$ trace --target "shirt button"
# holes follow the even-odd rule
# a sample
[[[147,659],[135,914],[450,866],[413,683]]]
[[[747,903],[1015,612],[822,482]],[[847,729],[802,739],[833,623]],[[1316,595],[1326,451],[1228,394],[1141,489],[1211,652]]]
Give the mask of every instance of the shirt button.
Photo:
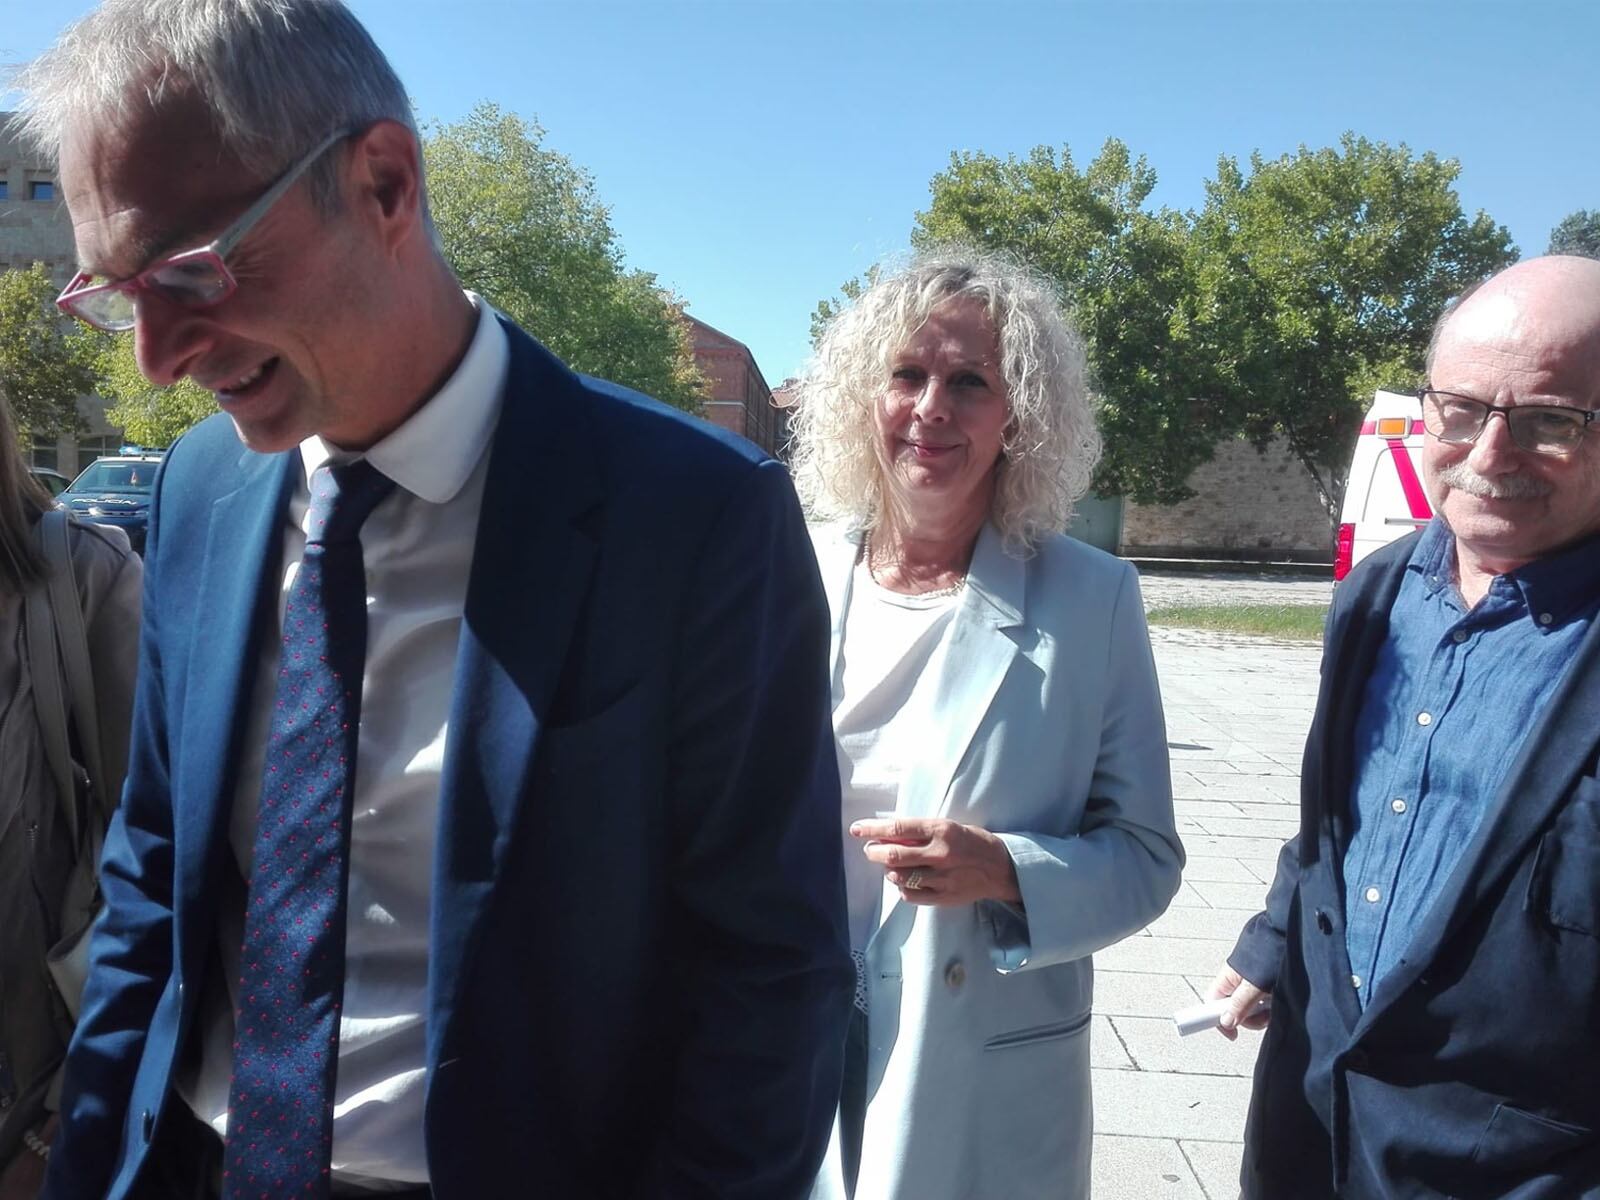
[[[1358,990],[1362,987],[1362,981],[1360,975],[1352,974],[1350,978],[1353,987]]]
[[[1539,623],[1544,626],[1550,626],[1553,622],[1553,616],[1549,613],[1540,613],[1537,618]]]
[[[1407,806],[1406,801],[1402,798],[1395,798],[1391,804],[1392,811],[1397,814],[1401,814],[1405,813]]]
[[[1430,713],[1425,711],[1418,713],[1416,719],[1417,724],[1424,727],[1429,726],[1432,722],[1433,718]]]
[[[1458,644],[1464,643],[1468,640],[1469,634],[1464,630],[1455,630],[1452,635],[1453,641]]]
[[[1370,903],[1377,903],[1381,897],[1380,890],[1376,887],[1368,887],[1364,894],[1366,900]]]

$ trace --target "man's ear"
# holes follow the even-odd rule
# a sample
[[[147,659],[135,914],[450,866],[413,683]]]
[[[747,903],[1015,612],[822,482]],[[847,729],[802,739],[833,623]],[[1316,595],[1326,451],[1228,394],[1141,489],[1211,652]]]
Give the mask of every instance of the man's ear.
[[[414,132],[395,120],[381,119],[356,136],[350,154],[348,201],[356,207],[356,216],[370,223],[387,249],[394,250],[409,240],[422,224],[423,178],[419,144]]]

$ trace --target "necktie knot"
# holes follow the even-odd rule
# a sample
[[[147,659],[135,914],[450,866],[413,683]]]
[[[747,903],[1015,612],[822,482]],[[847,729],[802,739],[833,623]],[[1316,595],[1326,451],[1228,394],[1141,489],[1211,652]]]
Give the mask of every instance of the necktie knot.
[[[307,543],[327,544],[357,540],[362,526],[375,507],[394,488],[394,483],[364,459],[337,465],[324,464],[313,473],[310,482],[310,511],[308,519]]]

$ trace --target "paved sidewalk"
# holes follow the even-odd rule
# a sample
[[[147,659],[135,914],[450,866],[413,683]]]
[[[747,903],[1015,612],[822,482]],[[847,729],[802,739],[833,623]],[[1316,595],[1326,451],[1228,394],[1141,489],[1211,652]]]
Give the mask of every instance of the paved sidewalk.
[[[1200,999],[1247,918],[1260,908],[1281,842],[1296,831],[1299,763],[1315,700],[1321,646],[1154,626],[1152,636],[1166,714],[1178,824],[1189,857],[1183,885],[1170,910],[1146,930],[1096,956],[1096,999],[1092,1041],[1095,1123],[1094,1195],[1097,1200],[1234,1200],[1250,1080],[1260,1035],[1247,1034],[1231,1045],[1213,1032],[1179,1040],[1169,1014]],[[1236,581],[1154,576],[1145,581],[1146,604],[1162,602],[1199,584],[1211,600],[1251,602],[1270,589],[1272,602],[1315,603],[1328,599],[1327,581]]]

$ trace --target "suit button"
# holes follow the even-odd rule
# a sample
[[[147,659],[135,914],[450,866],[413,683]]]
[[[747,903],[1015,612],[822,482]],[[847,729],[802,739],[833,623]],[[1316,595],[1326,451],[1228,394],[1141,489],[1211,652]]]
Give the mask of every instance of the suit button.
[[[1345,1056],[1345,1065],[1347,1070],[1357,1072],[1364,1072],[1369,1064],[1368,1055],[1363,1050],[1355,1049]]]
[[[148,1144],[151,1140],[153,1135],[154,1119],[153,1113],[150,1110],[146,1109],[142,1111],[142,1132],[143,1140]]]
[[[960,960],[953,960],[947,966],[944,973],[944,979],[947,986],[952,990],[959,990],[963,985],[966,978],[966,972],[964,966]]]
[[[1318,930],[1325,935],[1331,934],[1333,928],[1331,920],[1326,912],[1320,908],[1315,911],[1315,919]]]

